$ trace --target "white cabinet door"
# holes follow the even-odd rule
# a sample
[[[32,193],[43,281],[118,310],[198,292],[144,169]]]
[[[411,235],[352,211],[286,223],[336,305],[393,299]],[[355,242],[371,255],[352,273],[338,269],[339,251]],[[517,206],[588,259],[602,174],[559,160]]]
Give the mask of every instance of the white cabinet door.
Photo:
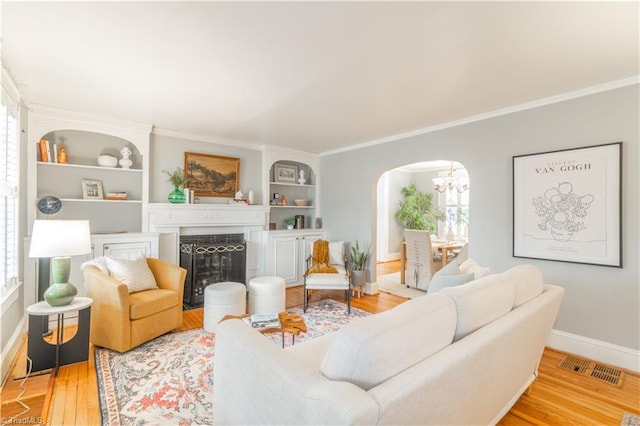
[[[273,232],[268,232],[267,275],[274,275],[285,279],[287,286],[302,285],[306,268],[306,259],[312,251],[313,243],[317,240],[325,237],[325,233],[314,231],[309,232],[299,231],[277,231]]]
[[[288,284],[294,284],[298,282],[300,264],[298,260],[299,256],[299,237],[292,235],[271,238],[270,245],[270,251],[272,271],[273,275],[283,278]]]
[[[150,241],[138,241],[140,242],[117,243],[109,243],[103,244],[102,249],[103,255],[113,258],[133,258],[139,255],[143,255],[147,257],[151,256],[152,249]]]

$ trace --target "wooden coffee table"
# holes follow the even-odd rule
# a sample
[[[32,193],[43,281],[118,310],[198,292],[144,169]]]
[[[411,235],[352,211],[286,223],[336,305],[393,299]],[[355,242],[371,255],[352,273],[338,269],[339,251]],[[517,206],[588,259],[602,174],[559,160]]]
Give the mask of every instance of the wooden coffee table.
[[[292,344],[295,344],[295,336],[296,336],[307,331],[307,327],[303,319],[300,315],[286,312],[280,312],[278,314],[280,321],[281,327],[277,328],[270,328],[259,330],[262,333],[282,333],[282,346],[284,349],[285,337],[285,333],[292,334]],[[230,319],[242,319],[250,316],[248,313],[243,315],[227,315],[222,318],[220,322]]]

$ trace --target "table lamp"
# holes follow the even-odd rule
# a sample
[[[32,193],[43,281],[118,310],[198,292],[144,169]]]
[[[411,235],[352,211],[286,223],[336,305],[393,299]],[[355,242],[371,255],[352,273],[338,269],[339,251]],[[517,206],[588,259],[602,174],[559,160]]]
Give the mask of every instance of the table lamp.
[[[32,233],[29,257],[36,258],[51,257],[51,271],[53,282],[44,293],[44,299],[51,306],[64,306],[71,303],[77,293],[77,288],[68,282],[69,278],[71,262],[71,256],[86,254],[91,252],[91,238],[89,221],[85,220],[35,220]]]

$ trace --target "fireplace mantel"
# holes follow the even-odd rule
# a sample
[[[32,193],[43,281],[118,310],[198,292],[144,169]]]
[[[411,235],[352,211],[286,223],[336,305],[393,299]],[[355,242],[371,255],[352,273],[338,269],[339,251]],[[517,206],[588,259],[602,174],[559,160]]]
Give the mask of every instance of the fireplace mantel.
[[[268,206],[256,205],[196,204],[151,203],[147,205],[146,216],[149,231],[160,232],[171,232],[184,233],[182,228],[196,227],[203,228],[228,227],[247,227],[265,229],[269,210]]]
[[[181,235],[237,233],[243,233],[247,242],[247,280],[263,271],[260,251],[263,231],[267,229],[269,207],[261,205],[192,204],[149,203],[146,207],[144,217],[148,231],[160,233],[160,258],[179,265],[178,243]]]

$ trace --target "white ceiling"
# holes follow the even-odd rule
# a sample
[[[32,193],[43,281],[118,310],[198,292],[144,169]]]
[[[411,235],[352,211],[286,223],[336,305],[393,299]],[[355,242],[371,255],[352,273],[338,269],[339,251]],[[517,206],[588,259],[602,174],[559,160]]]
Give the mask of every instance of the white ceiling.
[[[46,105],[108,117],[152,124],[159,128],[213,139],[228,139],[251,144],[268,144],[322,153],[596,85],[639,75],[638,2],[337,2],[39,2],[5,2],[1,3],[3,56],[20,85],[28,103]]]

